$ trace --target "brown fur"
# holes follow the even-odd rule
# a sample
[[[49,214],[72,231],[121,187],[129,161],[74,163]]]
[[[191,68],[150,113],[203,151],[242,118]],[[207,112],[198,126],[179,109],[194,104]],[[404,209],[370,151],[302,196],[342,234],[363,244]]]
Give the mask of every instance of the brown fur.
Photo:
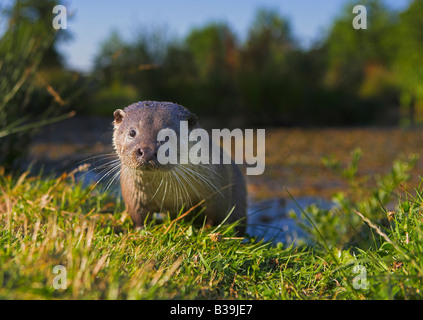
[[[133,104],[122,110],[118,109],[114,113],[115,120],[114,125],[113,144],[121,163],[121,184],[122,194],[129,213],[136,227],[142,227],[146,218],[157,212],[168,212],[175,215],[184,204],[186,210],[204,199],[206,200],[204,204],[207,224],[214,225],[220,224],[230,212],[234,208],[232,213],[226,221],[231,222],[242,219],[237,230],[241,235],[245,232],[246,218],[246,189],[244,176],[236,164],[212,164],[196,165],[192,164],[164,165],[159,164],[156,158],[157,150],[160,145],[157,141],[157,133],[164,128],[170,128],[179,133],[180,120],[188,120],[189,130],[199,127],[196,116],[184,107],[168,102],[158,102],[146,101]]]

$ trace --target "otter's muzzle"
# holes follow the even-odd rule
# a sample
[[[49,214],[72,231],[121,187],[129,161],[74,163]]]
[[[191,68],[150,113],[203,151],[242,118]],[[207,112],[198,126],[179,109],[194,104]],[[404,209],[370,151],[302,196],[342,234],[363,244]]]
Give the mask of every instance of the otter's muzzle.
[[[139,148],[135,150],[137,160],[139,160],[147,162],[151,160],[157,160],[157,152],[152,150],[152,149],[147,147],[145,148]]]
[[[144,147],[140,148],[136,148],[134,151],[134,155],[140,169],[157,168],[159,164],[157,160],[157,151],[152,149],[152,148],[147,147]]]

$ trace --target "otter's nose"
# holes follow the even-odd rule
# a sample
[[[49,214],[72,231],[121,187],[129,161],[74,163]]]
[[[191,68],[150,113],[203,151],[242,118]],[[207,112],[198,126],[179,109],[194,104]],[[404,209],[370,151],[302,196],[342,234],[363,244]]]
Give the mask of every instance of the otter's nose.
[[[138,159],[143,160],[147,162],[151,160],[156,160],[157,158],[157,153],[150,148],[146,147],[144,148],[138,148],[136,151],[136,155]]]

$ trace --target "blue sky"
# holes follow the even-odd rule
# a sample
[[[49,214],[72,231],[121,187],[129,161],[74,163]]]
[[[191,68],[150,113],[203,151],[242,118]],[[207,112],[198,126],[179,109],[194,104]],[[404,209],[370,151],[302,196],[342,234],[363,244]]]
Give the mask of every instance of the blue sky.
[[[223,21],[228,23],[240,39],[244,37],[258,7],[274,8],[281,14],[289,19],[295,36],[303,45],[307,46],[325,32],[336,15],[340,13],[343,6],[348,0],[184,0],[148,0],[111,0],[105,1],[83,0],[65,0],[68,13],[75,16],[68,21],[67,28],[73,36],[73,40],[62,45],[60,49],[67,59],[68,64],[75,69],[88,71],[92,64],[93,58],[98,51],[100,43],[107,37],[111,30],[116,29],[126,38],[130,38],[137,28],[164,27],[173,35],[183,38],[191,28],[202,26],[208,22],[217,21]],[[383,0],[391,7],[401,9],[406,7],[410,0]],[[358,0],[357,4],[362,3]]]

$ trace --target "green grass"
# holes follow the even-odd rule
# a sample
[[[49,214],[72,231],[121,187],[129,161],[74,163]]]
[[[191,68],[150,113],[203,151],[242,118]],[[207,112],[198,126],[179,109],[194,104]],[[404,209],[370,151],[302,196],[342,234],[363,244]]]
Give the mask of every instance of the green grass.
[[[397,210],[388,212],[384,208],[388,198],[381,199],[382,193],[407,179],[407,161],[395,163],[392,172],[378,179],[379,183],[367,193],[360,189],[360,184],[349,176],[361,198],[354,200],[354,194],[338,194],[339,206],[327,212],[314,207],[304,209],[303,215],[312,223],[304,226],[310,233],[313,244],[287,247],[262,242],[249,238],[243,240],[234,236],[234,224],[208,229],[193,227],[189,220],[172,221],[167,219],[162,223],[152,223],[141,231],[134,230],[120,198],[99,188],[85,187],[74,179],[75,172],[66,173],[58,178],[23,175],[11,176],[0,171],[0,298],[5,299],[413,299],[422,299],[423,255],[423,192],[418,188],[411,193],[404,191],[396,196]],[[61,274],[52,273],[57,264],[66,267],[66,289],[54,289],[53,284]],[[357,265],[364,267],[367,274],[356,272]],[[353,171],[350,164],[345,170]],[[367,283],[360,280],[363,275]]]

